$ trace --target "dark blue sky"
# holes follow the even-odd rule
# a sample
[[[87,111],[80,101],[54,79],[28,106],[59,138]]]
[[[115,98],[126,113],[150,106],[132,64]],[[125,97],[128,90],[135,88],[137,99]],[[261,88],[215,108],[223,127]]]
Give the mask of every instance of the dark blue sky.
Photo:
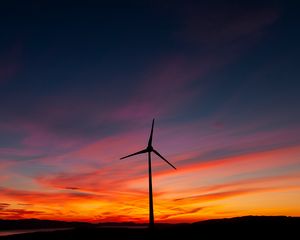
[[[241,3],[237,1],[214,1],[209,3],[185,2],[170,2],[150,1],[102,4],[89,2],[81,3],[46,1],[1,3],[0,76],[0,95],[2,143],[6,145],[18,145],[31,128],[37,128],[60,137],[84,139],[97,139],[121,131],[140,122],[146,122],[154,116],[173,124],[210,119],[212,123],[240,125],[260,120],[269,127],[297,125],[299,118],[299,77],[298,64],[300,31],[296,5],[280,1],[252,1]],[[10,128],[18,128],[11,132]]]

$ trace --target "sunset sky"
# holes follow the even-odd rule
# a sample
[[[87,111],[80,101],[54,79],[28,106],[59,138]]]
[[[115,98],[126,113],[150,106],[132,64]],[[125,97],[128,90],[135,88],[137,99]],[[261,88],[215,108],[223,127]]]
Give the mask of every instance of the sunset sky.
[[[178,169],[173,169],[157,157],[153,156],[153,181],[155,220],[159,222],[191,222],[207,219],[251,215],[277,215],[300,216],[300,29],[299,4],[287,3],[293,1],[174,1],[113,1],[109,4],[98,4],[87,1],[79,5],[71,1],[1,1],[0,9],[0,219],[37,218],[96,222],[119,221],[148,222],[148,188],[147,155],[142,155],[122,160],[118,158],[144,148],[147,144],[152,118],[156,119],[153,146]]]

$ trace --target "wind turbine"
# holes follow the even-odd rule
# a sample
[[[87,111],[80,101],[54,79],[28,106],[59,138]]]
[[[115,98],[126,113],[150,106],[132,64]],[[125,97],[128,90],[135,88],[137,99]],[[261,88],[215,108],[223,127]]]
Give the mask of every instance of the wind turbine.
[[[152,143],[153,132],[154,122],[155,119],[153,119],[152,124],[150,136],[148,142],[148,144],[146,148],[142,150],[126,156],[119,159],[122,159],[137,155],[145,153],[148,153],[148,164],[149,184],[149,228],[152,229],[154,228],[154,215],[153,202],[152,183],[152,179],[151,160],[151,155],[152,151],[154,153],[168,164],[173,168],[176,170],[176,168],[168,161],[157,151],[153,148]]]

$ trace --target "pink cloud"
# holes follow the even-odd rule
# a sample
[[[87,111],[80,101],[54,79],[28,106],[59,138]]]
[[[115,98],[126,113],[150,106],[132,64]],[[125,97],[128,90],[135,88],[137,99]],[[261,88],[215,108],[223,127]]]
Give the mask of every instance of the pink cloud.
[[[212,178],[213,175],[217,179],[221,177],[231,176],[237,174],[247,173],[251,172],[252,174],[259,171],[283,167],[286,166],[291,166],[299,163],[298,158],[299,153],[300,154],[300,146],[294,146],[292,147],[288,147],[266,151],[248,153],[230,157],[222,157],[215,159],[210,159],[209,161],[195,162],[196,163],[183,164],[178,167],[178,171],[174,172],[166,168],[159,171],[155,171],[154,174],[155,178],[160,178],[171,177],[173,178],[178,177],[189,176],[189,182],[199,181],[199,173],[201,173],[201,178]],[[143,179],[147,179],[146,175],[141,178],[137,178],[127,182],[130,185],[134,185],[138,183]]]
[[[68,149],[73,147],[76,146],[82,142],[82,139],[78,138],[73,139],[60,137],[49,129],[43,127],[35,124],[33,123],[23,123],[21,127],[22,131],[26,133],[26,136],[23,138],[22,143],[25,147],[30,148],[34,148],[36,149],[44,147],[51,147],[52,149],[57,148],[55,149],[61,150]]]
[[[254,188],[250,188],[228,191],[211,193],[198,195],[182,198],[175,199],[176,202],[180,202],[180,204],[183,204],[184,202],[188,203],[192,201],[202,202],[213,201],[221,200],[242,195],[259,193],[266,192],[272,192],[293,190],[300,190],[300,186],[292,187],[288,187],[284,186],[286,187],[270,187]]]
[[[239,131],[246,130],[243,128],[224,129],[224,131],[215,133],[205,130],[200,134],[204,136],[199,140],[199,135],[195,128],[204,129],[202,123],[193,124],[174,129],[172,126],[161,131],[158,128],[155,134],[155,144],[159,139],[158,146],[162,154],[178,167],[180,174],[191,171],[196,171],[208,167],[212,168],[226,166],[226,168],[232,167],[232,171],[228,171],[228,174],[238,170],[238,166],[245,163],[245,167],[239,170],[257,170],[275,166],[294,163],[295,158],[293,154],[297,154],[297,146],[291,146],[289,139],[297,139],[297,131],[293,130],[284,130],[260,132],[255,132],[245,136],[241,135]],[[40,183],[60,188],[70,187],[74,187],[91,191],[104,191],[108,188],[117,188],[126,187],[126,182],[136,181],[147,176],[145,156],[139,156],[135,158],[120,161],[119,157],[143,148],[147,142],[145,136],[149,132],[147,127],[140,131],[120,134],[102,139],[94,143],[86,145],[80,148],[67,153],[56,156],[52,156],[39,159],[37,162],[61,167],[61,172],[56,174],[51,173],[49,176],[36,177]],[[154,157],[153,164],[157,176],[167,174],[174,174],[164,163]],[[273,151],[279,153],[284,158],[290,155],[293,157],[287,162],[281,161]],[[212,155],[216,149],[221,151],[225,148],[228,152],[218,156]],[[185,144],[180,147],[176,147],[177,140],[176,136],[180,136],[180,138]],[[259,159],[264,158],[265,155],[266,161],[258,164]],[[278,138],[278,142],[273,140]],[[244,152],[245,149],[251,149]],[[287,141],[286,145],[283,141]],[[251,164],[251,168],[247,167]],[[285,148],[289,150],[284,151]]]

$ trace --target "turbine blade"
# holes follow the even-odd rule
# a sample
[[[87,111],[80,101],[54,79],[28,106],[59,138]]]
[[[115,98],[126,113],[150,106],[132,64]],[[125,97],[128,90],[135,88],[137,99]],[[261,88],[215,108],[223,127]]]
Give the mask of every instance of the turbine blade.
[[[176,170],[176,167],[174,166],[168,161],[158,152],[154,149],[153,148],[153,152],[161,158],[173,168]]]
[[[152,124],[151,131],[148,143],[148,146],[152,146],[152,142],[153,132],[154,123],[155,119],[153,119]]]
[[[120,160],[126,158],[136,155],[142,154],[148,152],[147,149],[142,150],[129,155],[125,156],[121,158],[120,159]]]

